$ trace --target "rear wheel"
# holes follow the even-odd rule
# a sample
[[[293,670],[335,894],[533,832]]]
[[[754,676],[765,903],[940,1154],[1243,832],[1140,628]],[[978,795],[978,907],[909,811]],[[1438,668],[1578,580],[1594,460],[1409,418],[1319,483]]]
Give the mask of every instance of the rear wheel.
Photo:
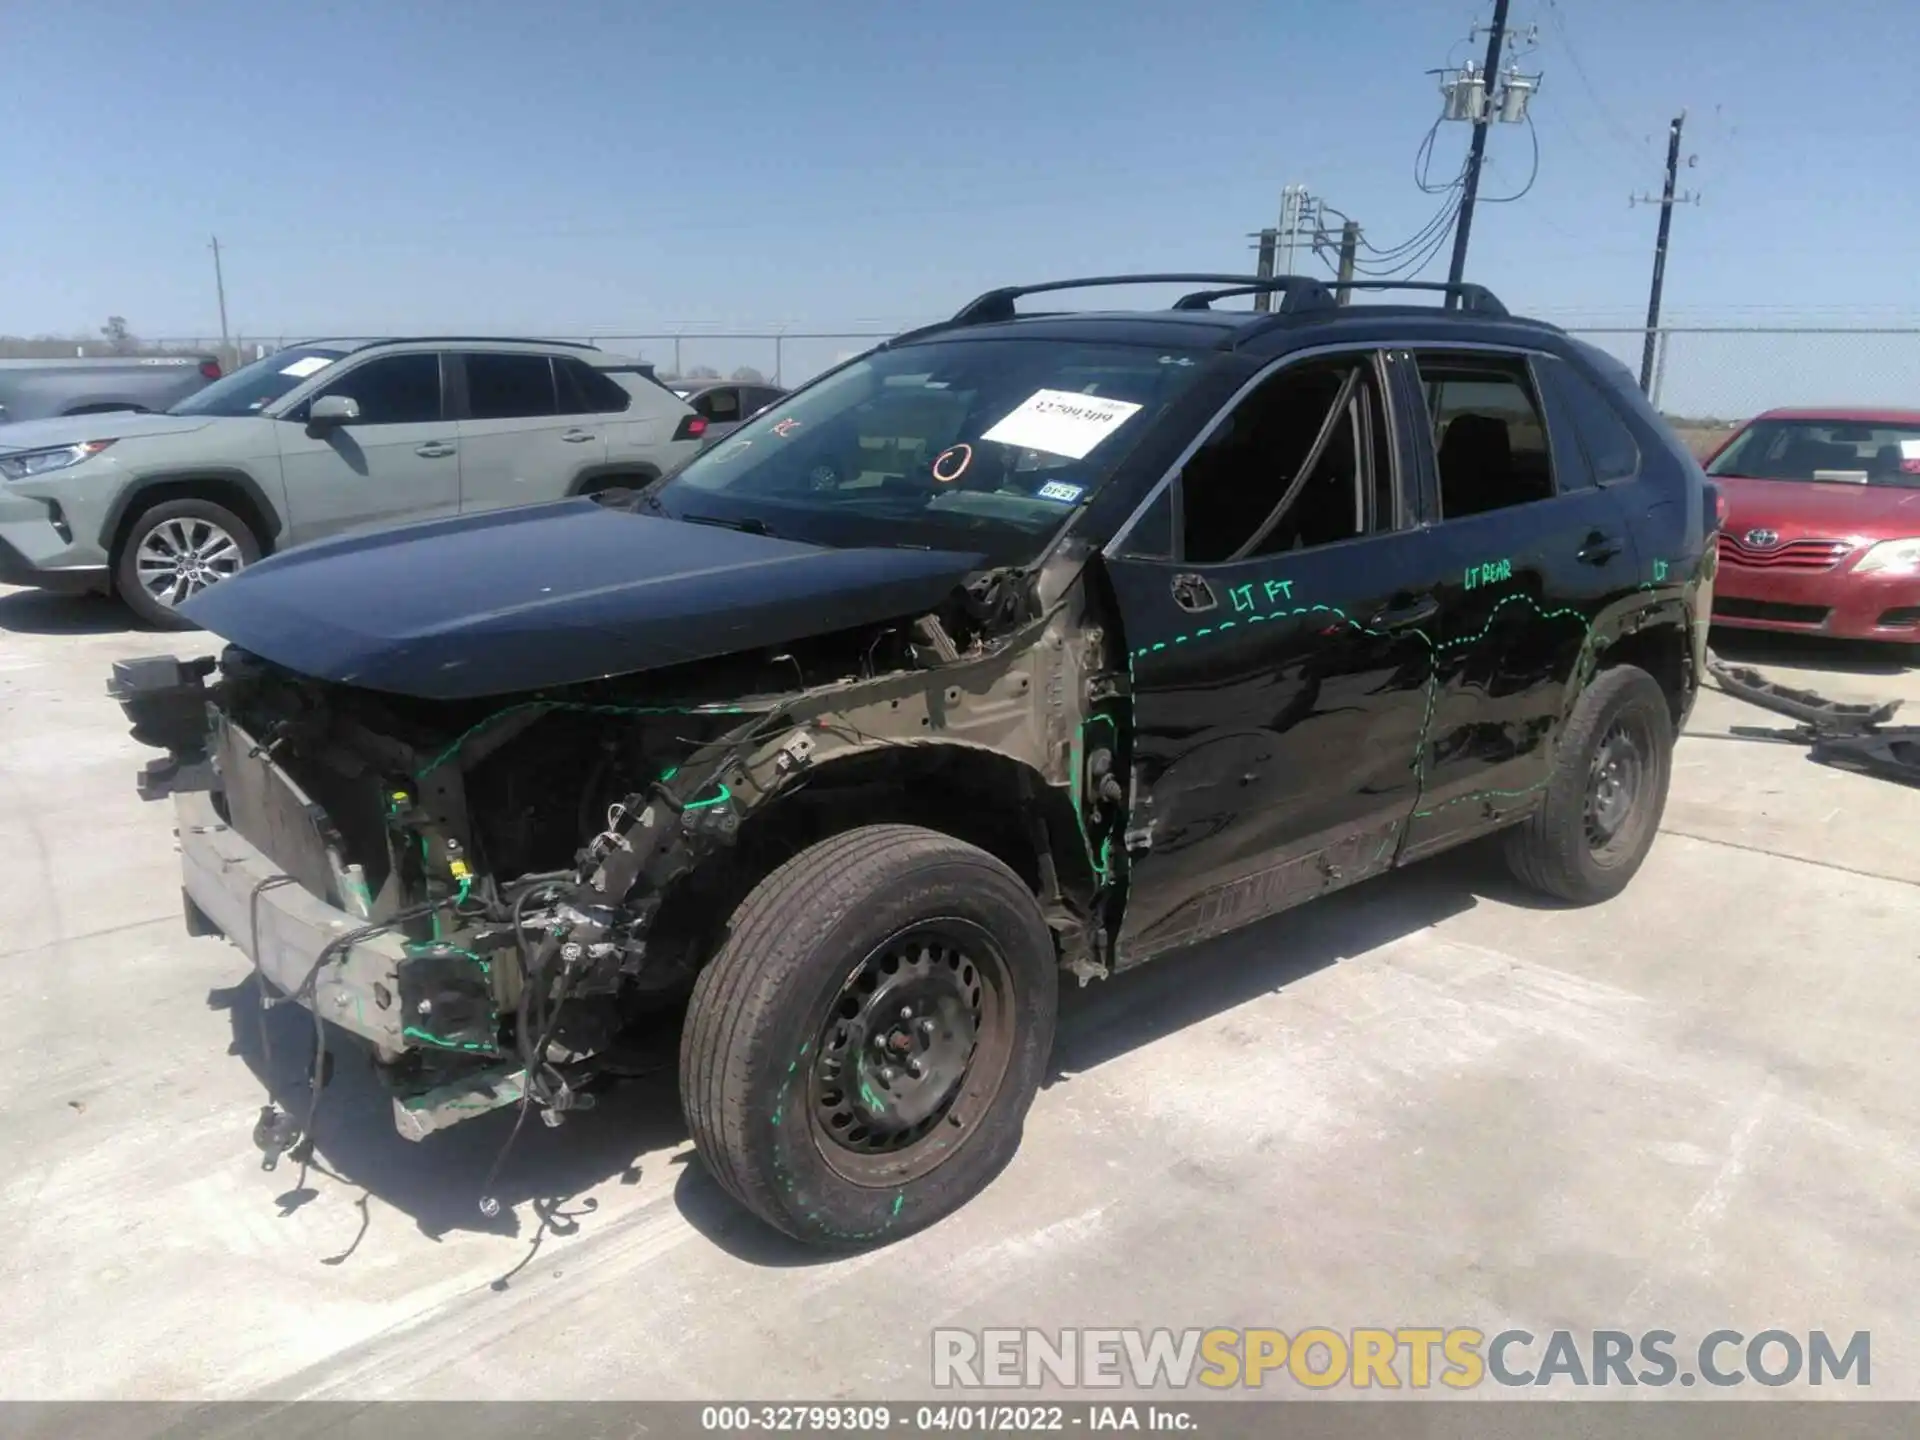
[[[206,500],[187,498],[162,502],[139,515],[129,531],[115,568],[115,589],[124,601],[144,622],[165,629],[192,629],[192,623],[177,613],[177,606],[207,587],[232,576],[261,556],[260,544],[248,524],[227,508]]]
[[[1542,893],[1577,904],[1595,903],[1621,893],[1641,865],[1658,831],[1671,776],[1672,720],[1666,694],[1649,673],[1623,664],[1599,673],[1577,700],[1558,745],[1545,800],[1538,811],[1504,836],[1506,862],[1517,878]]]
[[[938,1221],[982,1190],[1011,1158],[1050,1051],[1057,1005],[1057,970],[1052,938],[1031,892],[1005,864],[975,847],[917,826],[866,826],[813,845],[764,880],[736,910],[726,942],[696,983],[681,1047],[681,1093],[690,1130],[708,1170],[735,1199],[782,1232],[811,1243],[846,1246],[889,1242]]]

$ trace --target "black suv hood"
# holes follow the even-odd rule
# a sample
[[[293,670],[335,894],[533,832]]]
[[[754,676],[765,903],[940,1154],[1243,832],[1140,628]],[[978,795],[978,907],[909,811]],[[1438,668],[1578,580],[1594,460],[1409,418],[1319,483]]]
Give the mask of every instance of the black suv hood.
[[[180,613],[210,632],[298,674],[386,692],[442,701],[496,696],[651,670],[931,609],[984,560],[981,556],[907,549],[834,549],[607,508],[589,499],[491,512],[309,544],[262,561],[185,602]]]

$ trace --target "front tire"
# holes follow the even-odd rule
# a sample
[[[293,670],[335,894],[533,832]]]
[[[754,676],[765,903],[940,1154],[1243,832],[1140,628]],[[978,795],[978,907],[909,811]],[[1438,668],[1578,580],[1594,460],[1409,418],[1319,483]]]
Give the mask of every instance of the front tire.
[[[1011,1158],[1049,1057],[1057,1012],[1057,961],[1051,935],[1030,889],[999,859],[951,837],[909,825],[861,827],[812,845],[764,879],[736,910],[723,946],[695,984],[682,1041],[679,1084],[687,1122],[702,1159],[721,1187],[761,1219],[792,1237],[821,1246],[859,1246],[890,1242],[936,1222],[983,1190]]]
[[[1547,896],[1583,906],[1618,895],[1634,877],[1657,835],[1670,783],[1673,724],[1666,694],[1650,674],[1634,666],[1622,665],[1600,672],[1579,697],[1560,737],[1544,803],[1533,815],[1504,835],[1505,860],[1516,879]]]
[[[169,631],[197,628],[177,612],[177,605],[210,585],[230,577],[261,557],[260,543],[245,521],[228,509],[205,499],[187,498],[162,502],[135,517],[115,566],[115,589],[127,606],[146,624]]]

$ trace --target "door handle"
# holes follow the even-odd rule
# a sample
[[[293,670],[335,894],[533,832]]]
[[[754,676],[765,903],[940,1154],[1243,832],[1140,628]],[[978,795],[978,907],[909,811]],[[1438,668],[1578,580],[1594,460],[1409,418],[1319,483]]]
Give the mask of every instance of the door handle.
[[[594,432],[575,428],[563,433],[560,438],[567,443],[582,443],[590,441],[595,438]]]
[[[416,447],[415,454],[425,458],[443,458],[456,454],[454,445],[446,442],[433,441],[424,443]]]
[[[1438,600],[1429,594],[1399,605],[1390,605],[1374,615],[1369,622],[1369,627],[1376,630],[1392,630],[1408,628],[1424,623],[1438,614],[1440,607]]]
[[[1622,546],[1618,537],[1595,530],[1588,535],[1582,548],[1576,553],[1579,560],[1584,563],[1597,565],[1606,563],[1620,555]]]
[[[1173,577],[1171,589],[1174,601],[1182,609],[1191,613],[1202,613],[1214,609],[1217,605],[1217,600],[1208,582],[1202,576],[1191,574],[1178,574]]]

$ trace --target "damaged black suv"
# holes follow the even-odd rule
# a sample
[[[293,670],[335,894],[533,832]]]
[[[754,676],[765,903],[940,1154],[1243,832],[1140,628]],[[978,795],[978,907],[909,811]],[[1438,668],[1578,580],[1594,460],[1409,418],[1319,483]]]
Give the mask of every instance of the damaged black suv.
[[[684,1006],[678,1075],[691,1136],[718,1183],[772,1226],[813,1243],[888,1241],[931,1223],[975,1195],[1010,1158],[1049,1058],[1061,972],[1084,983],[1494,831],[1519,877],[1553,897],[1591,903],[1618,893],[1648,853],[1705,657],[1715,522],[1703,475],[1615,361],[1547,324],[1511,317],[1486,290],[1204,276],[1121,276],[997,291],[830,371],[646,491],[457,518],[288,550],[188,602],[187,616],[230,643],[219,659],[129,661],[111,684],[142,739],[173,753],[149,766],[142,789],[175,803],[190,925],[228,935],[270,989],[312,1010],[322,1045],[352,1036],[389,1085],[398,1129],[413,1139],[492,1109],[581,1106],[637,1023]],[[1203,286],[1164,311],[1026,313],[1014,301],[1039,292],[1153,282]],[[1438,289],[1442,304],[1349,304],[1339,289]],[[268,1114],[262,1144],[306,1143],[291,1120]],[[1272,314],[1217,305],[1264,290],[1280,297]]]

